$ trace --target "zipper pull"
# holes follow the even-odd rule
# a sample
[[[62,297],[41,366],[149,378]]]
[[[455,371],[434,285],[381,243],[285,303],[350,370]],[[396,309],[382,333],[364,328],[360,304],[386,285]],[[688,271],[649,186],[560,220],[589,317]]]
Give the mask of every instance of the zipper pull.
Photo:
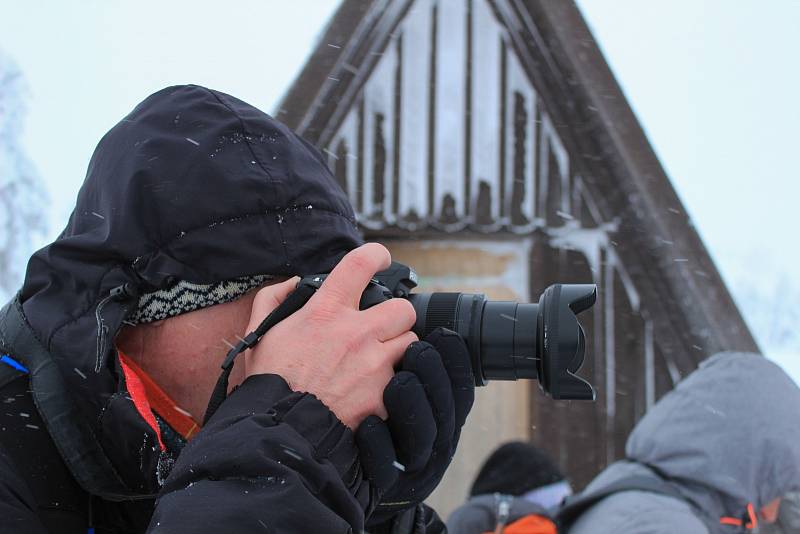
[[[112,288],[108,295],[100,301],[96,309],[95,314],[97,325],[97,347],[95,368],[95,372],[99,373],[104,363],[107,348],[108,328],[102,315],[102,311],[109,301],[114,301],[121,302],[133,299],[138,297],[138,290],[132,283],[126,283],[119,286]]]
[[[495,495],[497,519],[496,525],[493,534],[502,534],[508,521],[513,498],[512,496],[503,494],[496,493]]]
[[[111,289],[109,297],[116,301],[123,301],[139,297],[139,292],[133,284],[129,283],[126,283]]]

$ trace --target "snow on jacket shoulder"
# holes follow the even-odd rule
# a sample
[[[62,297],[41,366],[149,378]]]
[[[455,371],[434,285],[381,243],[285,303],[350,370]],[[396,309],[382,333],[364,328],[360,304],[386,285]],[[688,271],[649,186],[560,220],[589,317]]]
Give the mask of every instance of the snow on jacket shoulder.
[[[627,461],[611,464],[583,492],[594,492],[622,478],[633,475],[663,476],[684,499],[639,491],[626,491],[604,499],[584,513],[569,530],[570,534],[698,533],[725,534],[745,531],[740,528],[720,524],[721,517],[742,518],[749,502],[757,509],[800,487],[800,389],[776,364],[759,355],[740,353],[721,353],[710,358],[655,405],[635,427],[626,444]]]

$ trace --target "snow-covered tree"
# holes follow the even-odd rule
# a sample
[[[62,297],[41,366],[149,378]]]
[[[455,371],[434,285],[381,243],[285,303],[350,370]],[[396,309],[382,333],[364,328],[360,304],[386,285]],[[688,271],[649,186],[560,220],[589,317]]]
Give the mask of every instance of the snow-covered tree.
[[[725,263],[721,262],[729,288],[761,349],[766,356],[776,361],[800,384],[800,293],[800,280],[796,275],[797,270],[795,265],[761,248],[746,249],[742,246],[742,250],[728,254]]]
[[[46,211],[48,200],[46,192],[34,166],[21,147],[21,137],[28,93],[21,71],[9,57],[0,52],[0,300],[2,305],[20,286],[28,258],[46,231]]]
[[[784,270],[776,268],[760,272],[758,277],[742,278],[737,284],[735,290],[737,300],[741,309],[761,347],[767,355],[791,353],[800,355],[800,303],[800,285]]]

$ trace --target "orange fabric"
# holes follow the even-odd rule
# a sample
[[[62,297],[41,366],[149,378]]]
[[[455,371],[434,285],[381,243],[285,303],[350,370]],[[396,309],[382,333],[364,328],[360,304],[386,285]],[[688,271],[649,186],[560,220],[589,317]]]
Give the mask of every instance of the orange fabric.
[[[156,434],[161,451],[165,450],[158,424],[153,413],[142,381],[138,375],[131,367],[129,363],[121,352],[119,356],[121,366],[126,383],[127,390],[136,409],[140,415],[148,424]]]
[[[732,526],[741,526],[742,524],[742,520],[740,519],[729,517],[723,517],[721,518],[720,519],[720,524]]]
[[[557,534],[557,530],[553,521],[547,517],[539,515],[528,515],[523,517],[507,526],[504,530],[504,534]]]
[[[163,450],[164,448],[156,420],[152,413],[154,410],[173,429],[185,439],[189,440],[201,428],[189,414],[180,408],[176,404],[147,373],[121,352],[119,352],[119,357],[128,385],[128,389],[140,415],[153,427],[157,434]],[[130,387],[138,389],[135,393]],[[133,376],[133,382],[129,376]]]
[[[747,511],[749,516],[750,522],[745,528],[752,529],[758,527],[758,521],[753,504],[749,503],[747,507]]]
[[[502,531],[503,534],[557,534],[557,530],[553,520],[545,516],[537,515],[527,515],[508,525]],[[494,534],[490,531],[483,534]]]
[[[753,504],[749,503],[747,506],[748,522],[744,526],[747,529],[755,529],[758,525],[758,521]],[[735,526],[743,526],[744,520],[731,517],[720,517],[720,523],[724,525]]]

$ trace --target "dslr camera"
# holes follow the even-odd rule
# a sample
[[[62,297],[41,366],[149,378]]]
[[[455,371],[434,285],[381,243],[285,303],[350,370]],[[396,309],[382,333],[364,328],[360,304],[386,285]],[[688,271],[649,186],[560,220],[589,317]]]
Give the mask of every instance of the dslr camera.
[[[585,359],[585,332],[575,316],[591,307],[596,301],[596,286],[592,284],[554,284],[545,289],[537,304],[487,300],[483,294],[453,293],[411,293],[418,283],[417,274],[410,267],[394,261],[389,268],[376,274],[362,294],[360,308],[365,309],[392,298],[404,298],[409,300],[415,309],[417,318],[413,330],[421,339],[440,326],[457,332],[466,341],[476,385],[485,385],[488,380],[537,379],[542,390],[554,399],[594,400],[595,392],[591,385],[576,374]],[[321,274],[304,277],[298,284],[319,288],[328,275]]]

